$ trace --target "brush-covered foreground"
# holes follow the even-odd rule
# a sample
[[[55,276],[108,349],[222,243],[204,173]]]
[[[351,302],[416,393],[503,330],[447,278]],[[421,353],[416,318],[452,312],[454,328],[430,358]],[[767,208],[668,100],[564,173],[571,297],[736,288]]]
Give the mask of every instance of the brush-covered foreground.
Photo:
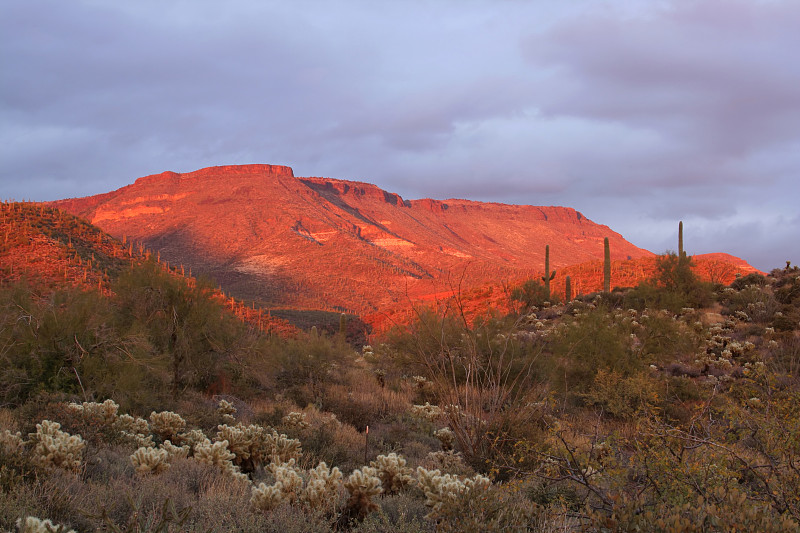
[[[788,266],[765,277],[754,273],[726,287],[702,284],[691,275],[689,258],[665,255],[652,281],[628,290],[580,297],[561,305],[533,282],[514,293],[518,312],[466,321],[456,298],[419,312],[414,323],[356,351],[340,335],[326,336],[313,330],[289,340],[270,336],[233,318],[199,286],[190,286],[150,264],[136,265],[120,276],[106,296],[79,288],[41,295],[21,284],[3,286],[0,298],[0,529],[27,531],[591,531],[799,531],[800,519],[800,270]]]

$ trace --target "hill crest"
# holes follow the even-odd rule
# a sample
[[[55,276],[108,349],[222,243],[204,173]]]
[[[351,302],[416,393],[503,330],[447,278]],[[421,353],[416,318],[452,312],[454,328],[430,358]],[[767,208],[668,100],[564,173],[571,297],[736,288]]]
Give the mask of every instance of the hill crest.
[[[55,206],[84,217],[112,235],[135,240],[160,253],[169,263],[190,265],[195,272],[211,275],[230,293],[269,308],[303,308],[347,311],[362,315],[419,300],[457,285],[464,290],[490,284],[513,282],[539,275],[543,269],[545,245],[550,245],[551,269],[602,260],[604,236],[610,239],[612,259],[620,262],[655,256],[651,252],[634,246],[608,227],[594,222],[572,208],[488,203],[457,199],[439,200],[430,199],[408,200],[369,183],[320,177],[295,177],[291,167],[271,165],[214,166],[189,173],[166,172],[137,179],[133,184],[102,195],[51,202]]]

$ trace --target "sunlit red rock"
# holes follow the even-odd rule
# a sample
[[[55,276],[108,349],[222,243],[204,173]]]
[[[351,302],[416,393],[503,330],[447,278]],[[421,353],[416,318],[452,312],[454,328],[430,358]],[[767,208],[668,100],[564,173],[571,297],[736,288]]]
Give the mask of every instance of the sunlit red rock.
[[[133,184],[103,195],[54,202],[59,207],[82,216],[113,235],[141,242],[171,263],[190,265],[194,272],[213,276],[230,294],[271,308],[287,307],[349,311],[364,316],[442,295],[489,285],[500,286],[538,275],[543,270],[545,245],[550,244],[550,265],[555,269],[603,260],[603,237],[610,239],[612,259],[618,262],[654,257],[652,253],[634,246],[608,227],[596,224],[571,208],[496,204],[462,200],[408,200],[367,183],[313,177],[297,178],[289,167],[270,165],[211,167],[182,175],[171,172],[140,178]]]

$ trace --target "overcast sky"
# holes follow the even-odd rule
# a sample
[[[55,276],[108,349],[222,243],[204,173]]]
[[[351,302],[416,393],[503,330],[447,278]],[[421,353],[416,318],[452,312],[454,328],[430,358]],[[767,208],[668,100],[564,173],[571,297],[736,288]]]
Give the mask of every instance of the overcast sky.
[[[408,198],[460,198],[507,203],[572,206],[597,223],[606,224],[636,245],[658,253],[677,247],[677,223],[683,219],[687,253],[729,252],[766,271],[800,259],[800,1],[794,0],[485,0],[316,0],[193,0],[169,2],[162,0],[2,0],[0,7],[0,199],[49,200],[107,192],[161,171],[188,172],[212,165],[261,163],[290,165],[297,176],[320,176],[367,181]]]

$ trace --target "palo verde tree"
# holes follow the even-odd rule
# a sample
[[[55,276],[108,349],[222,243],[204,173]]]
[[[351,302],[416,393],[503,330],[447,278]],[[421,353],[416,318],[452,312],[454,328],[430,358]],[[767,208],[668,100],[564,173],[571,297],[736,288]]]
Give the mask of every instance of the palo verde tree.
[[[166,272],[152,260],[122,274],[114,289],[118,299],[120,312],[118,326],[120,330],[137,332],[146,336],[155,352],[170,359],[173,395],[177,397],[186,387],[204,388],[208,386],[220,370],[223,362],[242,335],[242,325],[222,310],[222,305],[212,299],[213,287],[210,283],[200,281],[190,286],[186,279]]]

